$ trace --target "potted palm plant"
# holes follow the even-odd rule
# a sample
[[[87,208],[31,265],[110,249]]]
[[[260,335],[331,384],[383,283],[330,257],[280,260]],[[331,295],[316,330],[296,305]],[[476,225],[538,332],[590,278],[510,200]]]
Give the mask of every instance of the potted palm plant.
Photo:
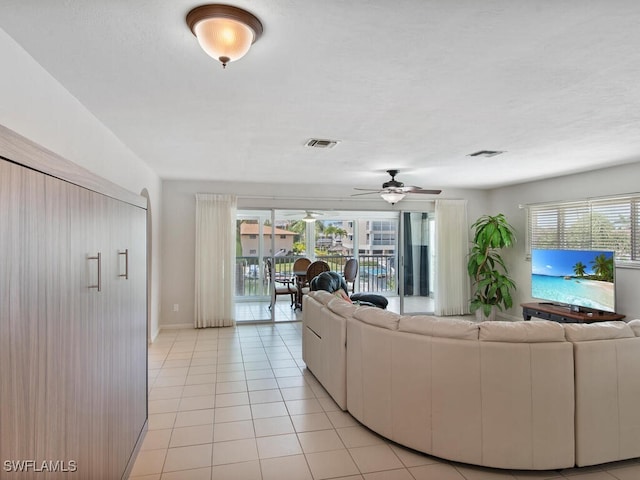
[[[495,216],[485,215],[481,216],[471,227],[474,231],[473,243],[468,262],[468,271],[473,283],[473,296],[471,300],[470,308],[480,320],[493,320],[497,309],[501,310],[511,308],[513,302],[511,291],[516,288],[515,282],[508,276],[508,270],[499,252],[503,248],[511,247],[516,241],[514,229],[507,221],[503,213]]]

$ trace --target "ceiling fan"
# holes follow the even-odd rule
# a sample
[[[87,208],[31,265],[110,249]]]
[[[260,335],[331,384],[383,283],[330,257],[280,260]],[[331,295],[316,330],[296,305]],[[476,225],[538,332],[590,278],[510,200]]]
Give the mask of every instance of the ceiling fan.
[[[363,191],[366,193],[358,193],[351,195],[353,196],[368,195],[376,193],[380,194],[384,200],[393,205],[401,200],[408,194],[437,194],[441,193],[441,190],[429,190],[414,186],[405,186],[404,183],[398,181],[394,178],[398,174],[398,170],[387,170],[387,172],[391,177],[391,179],[383,184],[381,189],[371,189],[355,188],[353,189]]]
[[[304,211],[305,215],[300,219],[306,222],[314,222],[318,219],[317,218],[325,214],[322,214],[324,213],[307,210]],[[288,214],[285,216],[297,216],[300,214],[296,213],[291,213],[293,214]]]

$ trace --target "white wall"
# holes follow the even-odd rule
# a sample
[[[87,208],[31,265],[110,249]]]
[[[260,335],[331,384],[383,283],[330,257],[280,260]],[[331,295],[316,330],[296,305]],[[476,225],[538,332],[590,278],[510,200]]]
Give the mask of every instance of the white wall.
[[[418,211],[433,210],[432,203],[427,201],[405,200],[392,207],[375,195],[371,200],[350,198],[350,189],[313,185],[267,185],[252,183],[181,181],[163,180],[162,250],[163,269],[162,298],[160,327],[179,324],[194,325],[195,251],[195,193],[235,193],[238,197],[238,208],[269,208],[288,209],[385,211],[402,209]],[[469,216],[470,222],[485,211],[488,195],[485,191],[448,189],[444,191],[438,198],[467,198],[469,202]],[[178,312],[173,311],[173,304],[179,304]]]
[[[491,214],[504,213],[517,232],[518,240],[515,247],[505,253],[505,259],[518,286],[513,307],[507,314],[514,319],[521,318],[520,303],[534,301],[531,297],[530,262],[525,260],[526,211],[518,205],[556,201],[570,200],[640,192],[640,162],[590,172],[523,184],[494,190],[490,198]],[[627,316],[626,320],[640,318],[640,296],[637,289],[640,284],[640,269],[616,268],[616,311]]]
[[[0,123],[10,129],[38,144],[108,180],[139,195],[145,187],[149,193],[152,212],[154,216],[152,240],[154,244],[152,264],[151,295],[151,332],[154,337],[158,330],[160,279],[160,241],[161,183],[159,177],[139,158],[124,145],[74,97],[66,90],[0,28],[0,56],[3,66],[0,76]]]

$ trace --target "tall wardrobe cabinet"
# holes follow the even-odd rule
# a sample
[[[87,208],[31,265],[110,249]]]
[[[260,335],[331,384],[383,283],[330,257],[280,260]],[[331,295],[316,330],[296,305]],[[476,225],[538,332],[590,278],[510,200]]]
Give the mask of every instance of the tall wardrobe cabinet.
[[[0,319],[0,479],[44,478],[126,479],[147,423],[146,200],[105,182],[5,129],[0,131]]]

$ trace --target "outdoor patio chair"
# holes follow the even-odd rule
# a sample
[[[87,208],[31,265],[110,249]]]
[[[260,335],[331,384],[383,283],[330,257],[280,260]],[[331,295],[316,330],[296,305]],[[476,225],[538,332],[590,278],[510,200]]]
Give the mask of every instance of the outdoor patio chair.
[[[291,306],[293,306],[295,302],[295,296],[297,292],[295,281],[291,278],[276,278],[274,268],[271,259],[265,259],[265,271],[266,271],[270,289],[272,290],[271,297],[271,301],[269,307],[271,309],[276,300],[278,295],[289,295],[291,299]],[[271,288],[272,281],[274,285],[272,289]]]
[[[355,293],[355,283],[358,272],[358,261],[354,258],[347,260],[344,267],[343,274],[344,279],[348,286],[350,282],[352,284],[351,289],[351,293]]]

